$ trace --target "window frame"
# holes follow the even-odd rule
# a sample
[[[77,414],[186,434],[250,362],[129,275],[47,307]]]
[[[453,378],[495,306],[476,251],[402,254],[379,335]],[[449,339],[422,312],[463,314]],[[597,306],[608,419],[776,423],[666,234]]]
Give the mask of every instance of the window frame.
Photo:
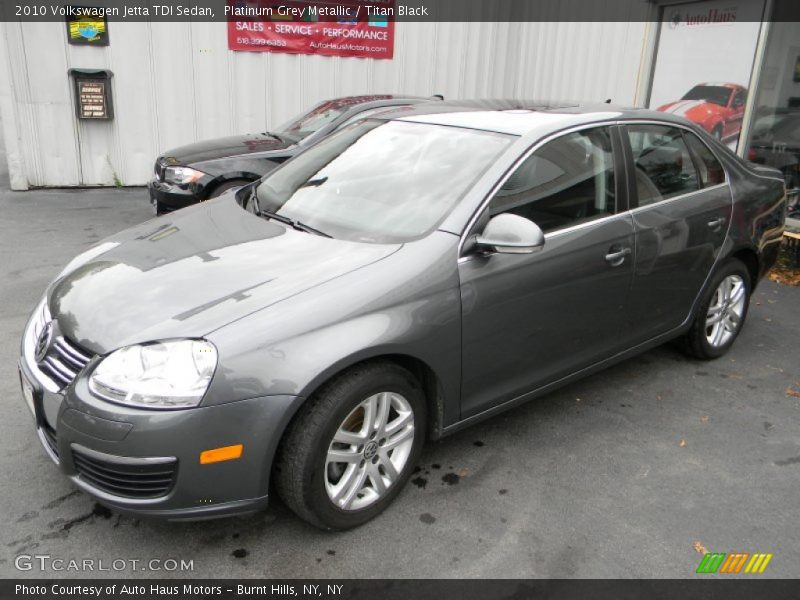
[[[626,178],[628,190],[627,198],[630,211],[644,210],[693,196],[721,186],[729,186],[730,179],[724,162],[720,158],[718,154],[701,134],[689,126],[668,121],[637,119],[635,120],[619,121],[619,133],[625,155],[625,163],[627,174]],[[629,135],[629,126],[652,125],[675,128],[679,130],[693,165],[698,175],[698,181],[700,185],[698,189],[648,204],[640,205],[636,185],[633,153]],[[701,141],[721,165],[724,173],[724,181],[707,187],[703,188],[696,162],[697,158],[691,150],[689,145],[684,138],[684,132],[692,133]]]
[[[611,219],[620,218],[630,210],[623,141],[620,132],[620,121],[615,120],[584,124],[555,132],[540,139],[520,153],[513,163],[493,185],[467,223],[461,235],[458,250],[459,261],[472,258],[472,244],[467,243],[470,238],[474,238],[480,229],[485,226],[489,219],[489,208],[492,200],[508,179],[537,151],[548,143],[571,134],[598,128],[608,128],[611,141],[615,183],[615,205],[614,212],[603,217],[553,230],[544,234],[545,239],[575,230],[593,226]]]

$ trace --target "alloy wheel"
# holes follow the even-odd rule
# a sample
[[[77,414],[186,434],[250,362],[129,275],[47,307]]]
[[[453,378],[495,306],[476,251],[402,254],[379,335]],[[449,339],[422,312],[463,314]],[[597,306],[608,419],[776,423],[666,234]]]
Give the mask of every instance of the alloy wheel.
[[[724,346],[736,333],[740,327],[745,307],[746,297],[746,289],[743,277],[733,273],[722,280],[714,293],[712,300],[707,312],[705,332],[708,343],[711,347],[716,348]]]
[[[415,435],[413,409],[406,398],[396,392],[380,392],[367,398],[351,411],[337,429],[329,446],[325,460],[325,487],[329,498],[340,510],[351,511],[359,510],[371,505],[385,495],[404,469],[411,453]]]

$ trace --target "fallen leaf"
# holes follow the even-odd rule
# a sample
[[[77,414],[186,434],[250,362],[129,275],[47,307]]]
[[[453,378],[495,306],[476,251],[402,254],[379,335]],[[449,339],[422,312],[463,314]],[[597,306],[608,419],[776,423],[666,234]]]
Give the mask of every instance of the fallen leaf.
[[[685,447],[687,444],[685,440],[683,439],[681,439],[679,445],[679,447]]]
[[[695,551],[701,554],[705,554],[709,552],[708,551],[706,547],[699,541],[695,541],[693,544],[693,547]]]
[[[785,394],[788,396],[797,397],[795,398],[800,398],[800,391],[795,390],[790,387],[786,387]]]
[[[795,269],[778,265],[777,265],[768,273],[768,278],[772,281],[780,284],[794,286],[800,286],[800,269]]]
[[[703,416],[700,418],[701,422],[706,423],[709,421],[709,416]]]

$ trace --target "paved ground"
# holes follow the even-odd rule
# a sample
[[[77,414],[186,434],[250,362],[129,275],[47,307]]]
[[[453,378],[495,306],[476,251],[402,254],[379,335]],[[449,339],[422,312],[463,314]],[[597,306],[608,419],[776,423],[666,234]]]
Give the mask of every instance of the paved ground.
[[[108,234],[151,216],[142,190],[0,192],[0,409],[0,488],[4,493],[0,509],[0,577],[18,576],[13,563],[18,554],[43,554],[66,559],[194,559],[194,577],[691,577],[701,557],[694,545],[714,551],[759,551],[775,553],[767,572],[771,576],[799,577],[800,538],[796,535],[800,468],[800,399],[786,390],[799,390],[800,290],[765,282],[756,295],[745,330],[729,356],[711,363],[691,362],[669,347],[661,348],[426,448],[416,485],[410,485],[383,517],[355,531],[328,535],[303,524],[277,502],[264,514],[249,518],[187,524],[141,522],[98,509],[88,497],[72,489],[42,451],[19,393],[15,367],[18,342],[26,317],[47,283],[73,255]],[[33,576],[79,575],[34,569]]]

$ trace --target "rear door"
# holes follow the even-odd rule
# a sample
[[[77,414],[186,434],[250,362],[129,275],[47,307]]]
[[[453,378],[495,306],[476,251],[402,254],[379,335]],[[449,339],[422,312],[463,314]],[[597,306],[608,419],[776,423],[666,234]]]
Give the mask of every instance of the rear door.
[[[694,301],[717,259],[728,230],[732,209],[732,197],[723,168],[710,149],[697,135],[683,128],[653,124],[630,124],[622,128],[629,172],[629,185],[635,236],[635,268],[626,331],[630,345],[645,341],[680,326],[690,314]]]

